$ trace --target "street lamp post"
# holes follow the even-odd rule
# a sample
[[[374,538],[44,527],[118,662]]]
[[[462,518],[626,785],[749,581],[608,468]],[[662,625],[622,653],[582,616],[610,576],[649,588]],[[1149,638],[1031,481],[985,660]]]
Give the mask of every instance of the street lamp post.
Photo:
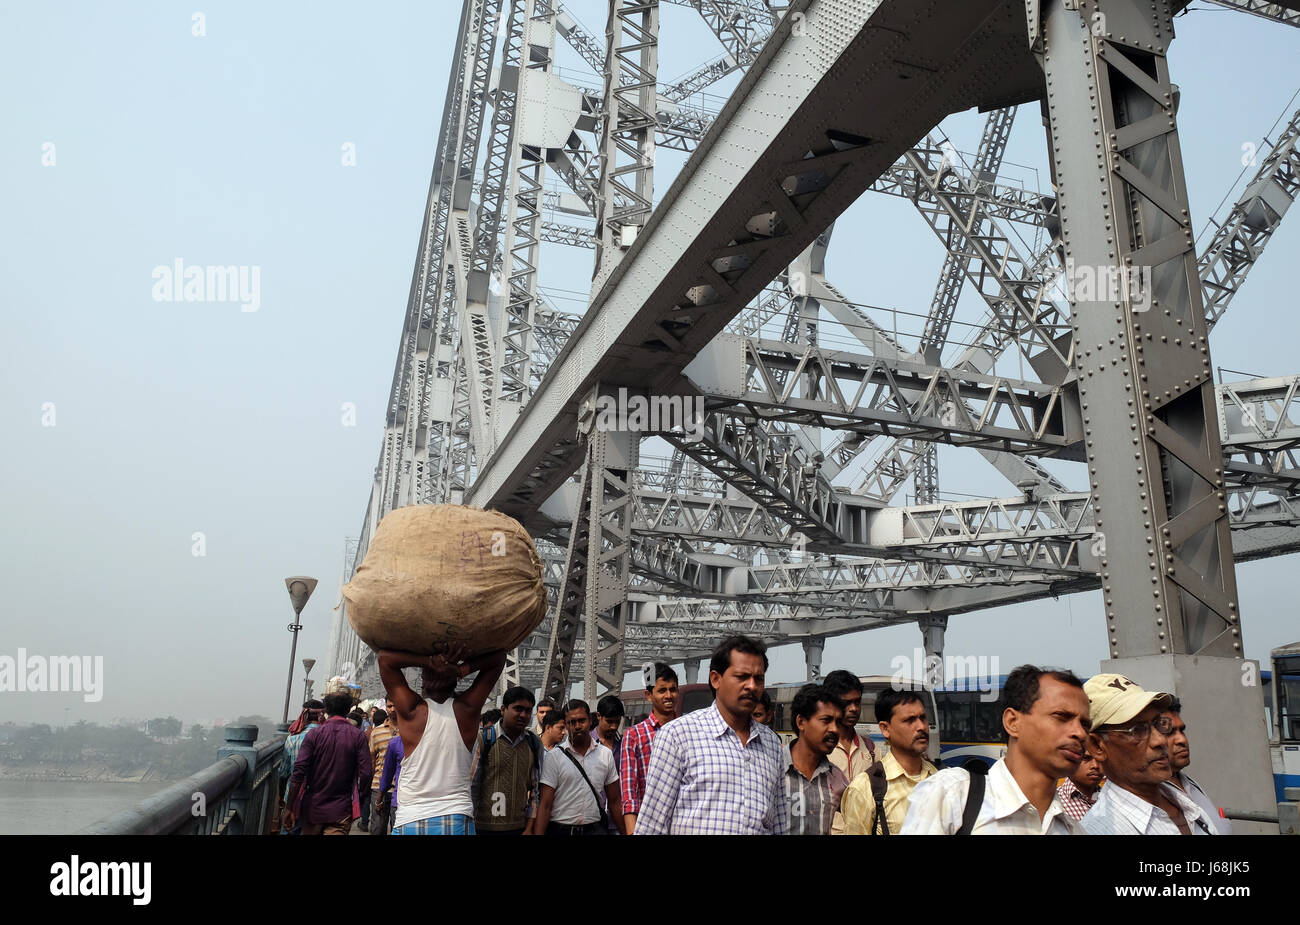
[[[295,621],[287,626],[293,636],[282,723],[287,723],[291,692],[293,667],[296,656],[296,646],[298,633],[303,626],[298,622],[300,614],[318,583],[317,579],[304,576],[291,576],[285,580],[295,615]]]
[[[310,658],[304,658],[302,662],[305,671],[304,684],[304,694],[303,698],[304,702],[311,699],[312,682],[309,677],[310,673],[317,660]]]

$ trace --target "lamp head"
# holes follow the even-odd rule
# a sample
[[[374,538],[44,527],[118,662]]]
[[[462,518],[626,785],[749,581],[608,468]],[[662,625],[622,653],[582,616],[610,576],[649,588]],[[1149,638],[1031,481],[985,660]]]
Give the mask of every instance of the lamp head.
[[[295,614],[300,614],[318,583],[317,579],[304,576],[291,576],[285,580]]]

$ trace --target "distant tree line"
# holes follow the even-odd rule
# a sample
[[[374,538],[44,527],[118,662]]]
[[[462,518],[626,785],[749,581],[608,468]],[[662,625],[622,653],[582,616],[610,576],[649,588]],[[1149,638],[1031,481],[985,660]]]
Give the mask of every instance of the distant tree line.
[[[43,764],[76,765],[102,765],[115,774],[128,774],[150,768],[162,779],[174,780],[186,777],[217,761],[217,749],[225,742],[224,727],[205,727],[193,723],[182,737],[183,726],[179,719],[169,716],[148,720],[146,733],[132,727],[100,725],[83,721],[71,726],[54,728],[44,723],[15,728],[6,739],[0,739],[0,764],[15,766]],[[275,725],[263,716],[241,716],[231,724],[246,724],[259,726],[259,739],[274,733]],[[157,741],[155,737],[172,741]]]

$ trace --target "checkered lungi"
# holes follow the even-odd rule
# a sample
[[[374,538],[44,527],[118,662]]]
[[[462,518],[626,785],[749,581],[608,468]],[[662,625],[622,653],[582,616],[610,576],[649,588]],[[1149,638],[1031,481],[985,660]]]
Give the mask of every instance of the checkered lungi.
[[[472,817],[462,814],[451,814],[416,820],[393,828],[391,835],[475,835],[476,831]]]

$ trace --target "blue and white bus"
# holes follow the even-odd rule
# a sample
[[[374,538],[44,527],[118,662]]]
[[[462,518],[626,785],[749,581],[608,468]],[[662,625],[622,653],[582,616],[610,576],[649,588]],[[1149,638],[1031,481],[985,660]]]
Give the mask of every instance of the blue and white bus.
[[[1270,654],[1271,670],[1261,672],[1266,714],[1268,718],[1273,777],[1277,802],[1285,801],[1285,788],[1300,788],[1300,642],[1273,649]]]

